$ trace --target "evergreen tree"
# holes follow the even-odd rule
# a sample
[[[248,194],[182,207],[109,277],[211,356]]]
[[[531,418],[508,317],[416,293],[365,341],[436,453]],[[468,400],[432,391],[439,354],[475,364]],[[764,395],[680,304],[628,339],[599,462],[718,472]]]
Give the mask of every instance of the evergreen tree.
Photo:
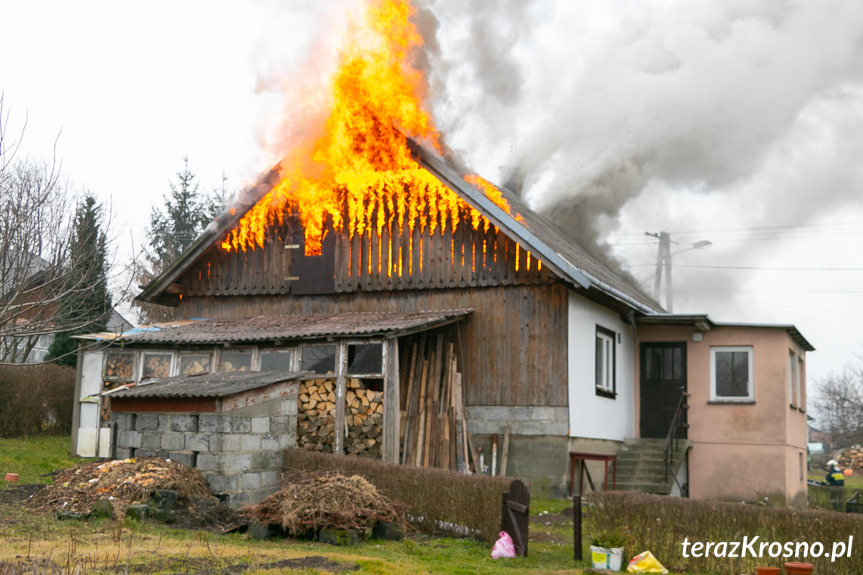
[[[59,303],[63,325],[55,326],[60,329],[49,349],[47,359],[62,365],[74,366],[76,362],[74,335],[105,330],[107,321],[112,305],[107,279],[108,268],[106,235],[103,229],[103,208],[89,192],[77,206],[73,234],[69,250],[67,289]]]
[[[163,206],[159,208],[153,207],[147,232],[148,246],[145,252],[146,263],[138,268],[137,278],[140,285],[146,285],[161,273],[180,256],[183,252],[223,210],[227,194],[225,184],[226,179],[223,175],[221,189],[215,188],[211,194],[201,195],[195,173],[190,170],[188,158],[184,157],[184,168],[176,174],[177,181],[170,183],[170,194],[163,196]],[[139,322],[144,323],[168,320],[173,317],[173,309],[149,304],[139,304]]]

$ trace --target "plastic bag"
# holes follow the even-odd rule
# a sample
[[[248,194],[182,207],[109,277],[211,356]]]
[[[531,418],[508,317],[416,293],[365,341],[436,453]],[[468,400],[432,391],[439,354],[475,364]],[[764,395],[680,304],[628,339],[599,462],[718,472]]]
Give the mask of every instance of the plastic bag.
[[[667,575],[668,571],[655,557],[650,551],[646,551],[637,555],[630,560],[627,567],[627,573],[653,573]]]
[[[500,558],[513,558],[516,556],[514,544],[509,534],[504,531],[500,531],[499,538],[495,543],[491,552],[491,557],[495,559]]]

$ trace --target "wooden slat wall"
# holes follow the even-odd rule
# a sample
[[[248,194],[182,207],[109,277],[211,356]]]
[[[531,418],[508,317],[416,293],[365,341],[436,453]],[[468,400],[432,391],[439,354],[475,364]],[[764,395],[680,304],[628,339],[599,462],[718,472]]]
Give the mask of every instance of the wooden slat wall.
[[[461,325],[461,354],[465,359],[464,373],[465,403],[469,405],[534,405],[565,406],[567,399],[567,331],[568,289],[561,283],[546,284],[436,290],[383,291],[295,297],[185,297],[180,304],[180,318],[205,317],[216,319],[240,319],[265,314],[320,313],[338,313],[352,311],[390,311],[399,312],[434,309],[471,308],[475,310],[467,322]]]

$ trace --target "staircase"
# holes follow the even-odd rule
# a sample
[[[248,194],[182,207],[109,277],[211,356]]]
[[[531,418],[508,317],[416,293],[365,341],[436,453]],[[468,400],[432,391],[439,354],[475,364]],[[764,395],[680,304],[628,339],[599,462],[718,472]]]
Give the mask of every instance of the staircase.
[[[666,474],[665,456],[664,451],[665,439],[627,438],[618,452],[617,465],[616,489],[666,495],[670,494],[674,485],[674,476],[678,471],[685,460],[685,456],[690,446],[690,442],[686,440],[679,440],[672,454],[670,468]]]

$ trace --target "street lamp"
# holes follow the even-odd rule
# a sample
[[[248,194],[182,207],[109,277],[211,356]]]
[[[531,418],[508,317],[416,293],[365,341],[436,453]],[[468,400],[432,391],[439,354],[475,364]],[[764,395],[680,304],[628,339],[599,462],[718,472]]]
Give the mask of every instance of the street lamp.
[[[659,244],[654,285],[654,298],[659,302],[660,291],[662,279],[662,267],[664,262],[665,268],[666,298],[666,308],[668,312],[673,312],[672,264],[672,256],[688,251],[705,248],[711,246],[712,242],[705,240],[697,241],[687,248],[682,249],[672,253],[670,248],[672,243],[676,244],[678,242],[673,242],[669,233],[665,232],[655,233],[645,232],[645,235],[651,236],[659,239]]]

